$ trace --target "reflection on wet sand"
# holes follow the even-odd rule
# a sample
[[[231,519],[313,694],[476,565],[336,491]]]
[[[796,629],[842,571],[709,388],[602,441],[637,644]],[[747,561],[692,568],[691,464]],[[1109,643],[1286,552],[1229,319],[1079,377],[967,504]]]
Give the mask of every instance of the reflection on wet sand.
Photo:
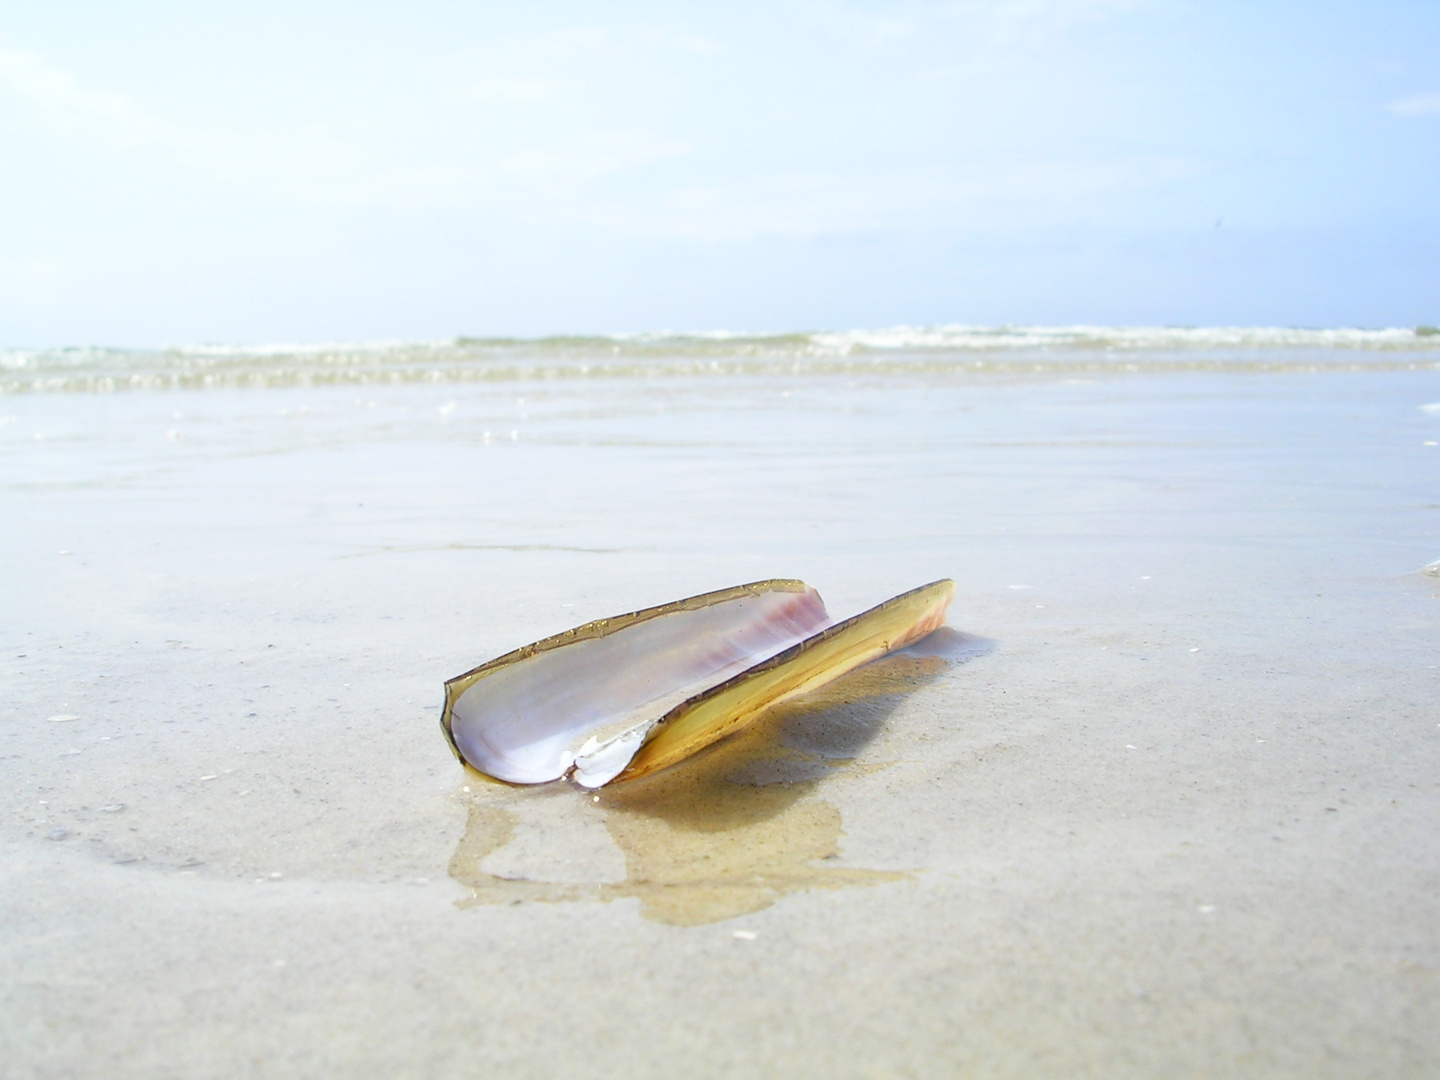
[[[677,925],[701,925],[760,910],[794,891],[874,884],[908,877],[908,873],[835,867],[843,830],[840,811],[815,793],[836,769],[853,769],[855,756],[873,740],[906,695],[936,678],[959,653],[952,651],[940,656],[893,655],[849,674],[817,692],[777,708],[749,728],[677,766],[647,778],[590,793],[570,789],[509,787],[466,772],[467,828],[450,864],[450,875],[473,891],[460,905],[639,898],[646,918]],[[624,880],[610,880],[602,865],[587,864],[585,852],[564,848],[594,844],[596,816],[624,857]],[[543,822],[546,851],[492,873],[527,821]]]

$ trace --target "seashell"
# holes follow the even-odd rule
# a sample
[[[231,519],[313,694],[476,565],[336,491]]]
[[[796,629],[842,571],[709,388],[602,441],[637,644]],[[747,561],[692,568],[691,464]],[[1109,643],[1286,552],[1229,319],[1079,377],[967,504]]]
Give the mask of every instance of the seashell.
[[[676,763],[755,720],[769,707],[818,687],[871,660],[919,640],[942,626],[956,586],[948,578],[914,589],[844,621],[832,621],[817,591],[799,580],[773,579],[734,587],[587,624],[515,650],[446,682],[442,727],[457,757],[483,774],[514,784],[534,784],[568,777],[587,789],[643,776]]]

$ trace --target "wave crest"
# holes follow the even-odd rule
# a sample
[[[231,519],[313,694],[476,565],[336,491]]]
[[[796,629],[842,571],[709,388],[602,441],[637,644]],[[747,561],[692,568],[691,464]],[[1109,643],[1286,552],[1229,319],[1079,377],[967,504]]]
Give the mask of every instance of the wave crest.
[[[187,345],[150,350],[93,347],[38,350],[0,350],[0,393],[145,389],[496,381],[560,378],[692,376],[726,374],[1036,373],[1203,369],[1320,370],[1342,367],[1440,367],[1440,336],[1429,327],[1388,329],[1235,327],[947,326],[771,334],[662,332],[534,338],[461,338],[439,342],[275,344],[253,346]]]

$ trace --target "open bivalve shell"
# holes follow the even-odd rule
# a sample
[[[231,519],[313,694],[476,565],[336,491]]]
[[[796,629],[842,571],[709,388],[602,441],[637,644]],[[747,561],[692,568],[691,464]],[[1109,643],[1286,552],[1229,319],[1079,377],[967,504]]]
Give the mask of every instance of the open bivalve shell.
[[[871,660],[918,641],[943,625],[955,586],[948,578],[914,589],[842,622],[831,620],[817,591],[798,580],[776,579],[742,585],[587,624],[511,652],[446,682],[442,727],[457,757],[478,771],[509,783],[532,784],[568,777],[586,788],[637,778],[676,763],[746,725],[774,705],[818,687]]]

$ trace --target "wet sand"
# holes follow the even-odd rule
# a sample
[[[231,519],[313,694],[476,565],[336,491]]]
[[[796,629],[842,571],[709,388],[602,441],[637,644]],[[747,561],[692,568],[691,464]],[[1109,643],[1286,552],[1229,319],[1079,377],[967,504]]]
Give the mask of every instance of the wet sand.
[[[1440,578],[1420,570],[1440,554],[1440,419],[1434,370],[1224,370],[1095,374],[678,375],[496,384],[23,394],[0,397],[0,515],[6,523],[0,621],[0,1076],[473,1076],[781,1074],[853,1076],[1431,1076],[1440,1068]],[[770,575],[803,577],[843,616],[940,575],[958,580],[951,624],[971,646],[950,657],[902,656],[860,671],[668,774],[590,795],[563,785],[514,790],[460,770],[437,727],[442,681],[493,655],[590,619]]]

